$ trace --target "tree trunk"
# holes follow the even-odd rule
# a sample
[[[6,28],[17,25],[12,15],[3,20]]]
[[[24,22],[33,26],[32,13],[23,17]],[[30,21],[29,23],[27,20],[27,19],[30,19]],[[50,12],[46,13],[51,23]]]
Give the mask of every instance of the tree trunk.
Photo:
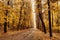
[[[19,21],[17,29],[18,31],[20,27],[21,28],[20,26],[22,26],[20,23],[22,11],[24,4],[24,0],[22,0],[22,4],[23,3],[20,10],[20,14]]]
[[[51,18],[50,7],[50,0],[48,0],[48,10],[49,22],[49,27],[50,37],[52,37],[52,29],[51,26],[52,28],[51,22]]]
[[[8,32],[7,31],[7,22],[4,22],[4,33]]]
[[[42,13],[42,7],[41,0],[40,1],[40,3],[38,4],[39,16],[42,23],[44,33],[46,33],[46,28],[43,20]],[[38,0],[38,2],[39,2],[39,1]]]
[[[7,15],[8,11],[6,8],[6,14],[5,12],[6,18],[3,19],[5,19],[4,26],[4,33],[8,32],[7,31],[7,17],[8,13]],[[9,5],[9,1],[8,0],[7,5]]]
[[[39,13],[39,16],[42,23],[44,33],[46,33],[46,29],[45,25],[43,21],[42,15],[43,14]]]

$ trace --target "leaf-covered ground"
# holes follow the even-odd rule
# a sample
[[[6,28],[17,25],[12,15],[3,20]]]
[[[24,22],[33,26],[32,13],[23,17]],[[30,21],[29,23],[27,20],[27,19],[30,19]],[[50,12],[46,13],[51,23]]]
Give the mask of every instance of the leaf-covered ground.
[[[60,40],[60,39],[59,36],[60,38],[59,34],[55,33],[53,33],[53,37],[50,38],[49,33],[45,34],[39,30],[38,29],[34,30],[36,29],[25,29],[27,30],[23,30],[16,32],[18,31],[10,33],[10,35],[7,33],[4,35],[0,37],[0,40]]]

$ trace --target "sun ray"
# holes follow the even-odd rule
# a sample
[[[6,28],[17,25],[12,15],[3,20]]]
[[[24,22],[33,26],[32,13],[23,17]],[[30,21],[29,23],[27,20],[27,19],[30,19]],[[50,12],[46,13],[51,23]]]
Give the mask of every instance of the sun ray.
[[[32,8],[32,13],[33,21],[34,25],[33,23],[34,29],[36,29],[36,18],[35,7],[36,9],[35,4],[35,0],[31,0]]]

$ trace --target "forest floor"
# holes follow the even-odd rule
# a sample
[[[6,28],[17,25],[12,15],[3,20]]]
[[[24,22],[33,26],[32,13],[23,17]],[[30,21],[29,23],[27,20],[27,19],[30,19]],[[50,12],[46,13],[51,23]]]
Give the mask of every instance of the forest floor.
[[[28,29],[19,31],[9,32],[5,33],[4,32],[2,36],[0,36],[0,40],[60,40],[60,33],[53,33],[53,37],[51,37],[50,38],[49,33],[43,34],[45,33],[37,29],[35,29],[31,28],[33,29]]]

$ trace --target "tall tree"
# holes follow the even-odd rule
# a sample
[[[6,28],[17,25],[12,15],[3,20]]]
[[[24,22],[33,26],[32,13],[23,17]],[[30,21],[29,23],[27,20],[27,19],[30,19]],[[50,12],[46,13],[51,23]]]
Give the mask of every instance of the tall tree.
[[[24,0],[22,0],[22,3],[20,11],[19,23],[18,24],[17,30],[19,30],[20,27],[22,27],[22,24],[20,24],[20,20],[22,19],[22,12],[24,5]]]
[[[7,31],[7,21],[8,9],[6,9],[5,14],[6,18],[3,19],[5,19],[4,26],[4,33],[8,32]],[[9,1],[7,1],[7,5],[9,5]]]
[[[41,0],[37,1],[39,2],[38,6],[39,12],[39,16],[42,23],[44,33],[46,33],[46,28],[45,24],[43,20],[42,13],[42,7]],[[40,8],[41,8],[41,9],[40,10]]]
[[[48,10],[49,22],[49,27],[50,37],[52,37],[52,29],[51,26],[52,28],[51,23],[51,18],[50,7],[50,0],[48,0]]]

